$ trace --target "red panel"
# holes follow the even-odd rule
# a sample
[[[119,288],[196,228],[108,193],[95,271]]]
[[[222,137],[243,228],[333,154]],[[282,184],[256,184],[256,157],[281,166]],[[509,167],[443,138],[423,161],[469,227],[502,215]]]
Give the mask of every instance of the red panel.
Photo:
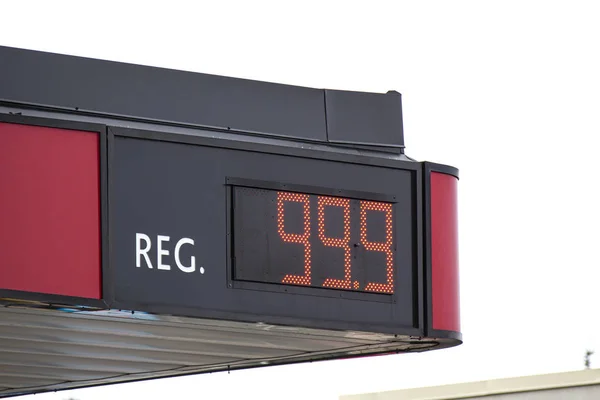
[[[431,172],[431,225],[432,299],[433,329],[440,330],[446,330],[460,332],[459,276],[458,259],[458,232],[457,209],[457,177],[436,172]]]
[[[0,123],[0,288],[42,293],[99,299],[101,295],[99,173],[99,139],[97,133],[5,123]]]

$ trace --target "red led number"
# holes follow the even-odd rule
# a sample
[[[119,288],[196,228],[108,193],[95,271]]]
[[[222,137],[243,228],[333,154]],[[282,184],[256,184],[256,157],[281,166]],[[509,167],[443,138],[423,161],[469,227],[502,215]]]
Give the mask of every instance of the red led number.
[[[350,200],[346,199],[331,197],[318,197],[318,234],[320,239],[326,246],[344,248],[344,279],[339,279],[327,278],[323,285],[325,287],[351,289],[351,258],[350,235]],[[343,238],[333,238],[325,236],[325,214],[326,206],[337,207],[343,207],[344,217]]]
[[[310,235],[310,209],[309,196],[305,194],[282,192],[278,192],[277,205],[278,232],[280,236],[285,242],[292,243],[296,243],[304,245],[304,275],[294,275],[288,274],[283,278],[282,283],[305,285],[311,285],[311,248],[309,239]],[[294,234],[285,232],[284,208],[284,202],[296,202],[303,203],[304,226],[304,230],[303,234]]]
[[[359,289],[358,281],[352,282],[352,269],[350,219],[350,200],[342,198],[317,196],[318,226],[318,237],[325,246],[343,249],[344,253],[344,279],[327,278],[323,284],[324,287],[343,289]],[[285,192],[277,192],[277,217],[278,233],[284,242],[304,245],[304,275],[286,274],[281,283],[300,285],[311,285],[311,250],[310,237],[311,233],[310,202],[309,195],[305,194]],[[392,204],[369,201],[360,201],[360,242],[367,251],[383,252],[386,256],[386,283],[369,282],[363,290],[382,293],[394,293],[393,278],[393,261]],[[285,212],[284,207],[286,202],[292,202],[303,203],[303,234],[289,233],[285,231]],[[325,231],[325,218],[326,210],[333,207],[343,207],[343,237],[327,237]],[[385,212],[385,242],[373,242],[368,240],[368,212]]]
[[[391,204],[366,201],[360,201],[360,238],[361,242],[367,250],[386,253],[386,271],[387,281],[385,284],[379,283],[368,283],[365,290],[369,291],[389,293],[393,293],[393,257],[392,246],[393,242],[392,231],[392,209]],[[367,222],[367,211],[372,211],[385,212],[386,239],[385,242],[370,242],[367,238],[367,233],[368,229]]]

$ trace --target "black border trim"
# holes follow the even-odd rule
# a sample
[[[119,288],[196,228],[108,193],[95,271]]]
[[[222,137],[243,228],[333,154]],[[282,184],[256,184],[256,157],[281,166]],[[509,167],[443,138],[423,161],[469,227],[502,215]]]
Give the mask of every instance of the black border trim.
[[[33,126],[81,131],[98,133],[99,147],[98,159],[99,163],[99,172],[100,214],[99,218],[100,230],[100,261],[101,273],[100,278],[101,292],[100,299],[94,299],[82,297],[61,295],[6,289],[0,289],[0,298],[13,298],[22,300],[61,304],[63,305],[86,306],[101,308],[107,308],[108,304],[104,301],[107,285],[104,276],[108,268],[108,232],[107,225],[108,221],[107,164],[106,160],[107,152],[106,142],[107,142],[106,125],[75,121],[38,117],[24,116],[20,114],[10,114],[0,113],[0,122]]]
[[[317,186],[292,184],[269,181],[232,177],[226,177],[226,185],[241,187],[282,191],[295,192],[306,194],[329,196],[338,196],[351,199],[385,202],[394,204],[397,203],[395,196],[382,193],[378,193],[350,190],[335,189],[331,188]]]
[[[14,306],[29,306],[25,303],[19,303],[19,301],[42,303],[51,306],[59,306],[86,307],[103,309],[107,309],[107,305],[102,299],[93,299],[74,296],[60,295],[7,289],[0,289],[0,299],[4,302],[8,302],[11,300],[15,300]],[[35,307],[35,304],[30,305]]]
[[[424,336],[426,332],[425,304],[426,292],[424,270],[424,259],[423,257],[425,244],[423,238],[425,230],[423,209],[424,209],[425,198],[423,190],[423,170],[420,162],[418,168],[415,172],[413,178],[414,191],[415,195],[413,199],[414,203],[413,210],[413,214],[414,218],[412,222],[414,229],[413,235],[414,239],[413,248],[414,255],[413,276],[413,302],[416,306],[414,310],[413,326],[421,331]]]
[[[427,162],[423,162],[423,165],[428,168],[429,168],[429,172],[437,172],[442,173],[456,177],[458,179],[460,179],[459,175],[459,171],[458,168],[451,166],[443,164],[435,163],[425,161]]]
[[[226,139],[191,135],[136,128],[118,127],[109,126],[109,130],[113,132],[113,136],[133,138],[183,144],[190,144],[236,150],[249,151],[281,155],[324,160],[383,167],[416,171],[421,169],[420,164],[413,161],[376,157],[365,155],[350,154],[295,147],[285,147],[272,144],[260,143],[251,141]]]
[[[447,165],[429,162],[423,162],[423,177],[424,199],[423,205],[424,207],[423,213],[424,219],[424,236],[423,238],[425,246],[424,257],[424,269],[425,283],[424,287],[425,291],[424,301],[426,313],[425,320],[425,336],[432,338],[440,338],[457,340],[462,342],[462,333],[453,331],[433,329],[432,290],[432,268],[431,251],[432,247],[431,226],[431,182],[430,178],[432,172],[437,172],[453,176],[459,179],[459,171],[457,168]]]

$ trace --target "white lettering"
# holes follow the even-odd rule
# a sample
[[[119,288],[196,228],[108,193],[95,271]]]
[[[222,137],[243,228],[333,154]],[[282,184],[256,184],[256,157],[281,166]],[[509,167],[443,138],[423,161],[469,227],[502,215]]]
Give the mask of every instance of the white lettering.
[[[198,271],[202,274],[206,272],[203,266],[196,269],[196,258],[193,254],[189,256],[189,262],[182,263],[181,256],[182,247],[185,245],[195,246],[195,241],[191,238],[184,237],[178,240],[175,246],[173,253],[174,260],[178,269],[185,273],[190,273]],[[152,242],[149,236],[143,233],[136,233],[136,267],[141,267],[143,262],[142,256],[148,268],[153,269],[153,265],[149,253],[152,248]],[[170,252],[168,249],[170,246],[164,242],[170,242],[170,236],[160,235],[156,235],[156,255],[157,257],[155,261],[158,270],[171,270],[169,263],[169,258]]]
[[[157,268],[161,270],[170,270],[170,265],[162,263],[162,255],[166,256],[170,255],[168,250],[163,250],[162,246],[162,242],[166,241],[167,243],[170,239],[170,237],[168,236],[157,235]]]
[[[147,265],[151,270],[153,267],[147,252],[151,249],[151,242],[150,238],[146,235],[142,233],[136,233],[136,267],[141,267],[141,256],[143,256]],[[146,244],[144,249],[141,248],[141,243],[142,239]]]
[[[190,273],[195,271],[195,256],[191,256],[190,266],[187,267],[183,265],[180,260],[180,251],[181,247],[185,244],[194,245],[194,240],[189,238],[181,238],[177,243],[174,251],[175,261],[179,269],[184,272]]]

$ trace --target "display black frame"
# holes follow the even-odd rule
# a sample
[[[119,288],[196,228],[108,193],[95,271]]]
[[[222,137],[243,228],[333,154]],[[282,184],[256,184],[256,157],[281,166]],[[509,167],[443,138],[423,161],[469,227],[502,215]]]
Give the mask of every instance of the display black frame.
[[[330,188],[318,186],[303,185],[233,177],[227,177],[225,181],[227,186],[227,225],[228,249],[227,284],[229,288],[265,291],[281,293],[291,293],[310,296],[343,298],[367,301],[376,301],[386,303],[393,303],[397,301],[396,291],[390,294],[375,292],[345,290],[315,286],[298,286],[287,284],[280,284],[272,282],[259,282],[235,279],[233,272],[236,266],[231,262],[234,258],[234,246],[235,240],[233,214],[233,191],[235,187],[293,192],[314,195],[341,197],[351,199],[386,202],[391,204],[395,210],[396,196],[390,194]],[[398,272],[397,257],[394,257],[394,286],[397,286]],[[392,217],[394,227],[396,222],[396,214],[394,210]],[[396,251],[396,243],[394,239],[394,254]]]

